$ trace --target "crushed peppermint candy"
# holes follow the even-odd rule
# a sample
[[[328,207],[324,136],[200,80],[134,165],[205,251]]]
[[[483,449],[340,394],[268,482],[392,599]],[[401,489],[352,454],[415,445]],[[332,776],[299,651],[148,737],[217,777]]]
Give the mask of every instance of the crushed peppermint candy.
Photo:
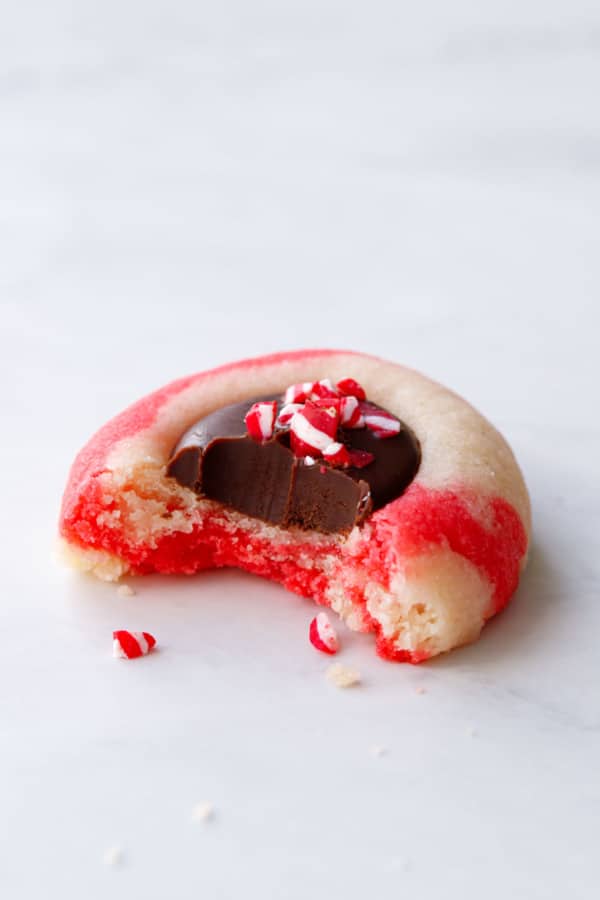
[[[303,405],[299,403],[286,403],[282,408],[277,418],[277,426],[283,426],[288,425],[295,413],[301,410]]]
[[[359,400],[355,397],[351,396],[347,396],[340,399],[339,403],[341,424],[348,428],[360,428],[365,426],[364,418],[361,412]]]
[[[312,405],[322,408],[327,409],[332,413],[340,417],[341,403],[343,398],[334,397],[332,398],[322,398],[312,399],[308,402]]]
[[[363,468],[371,463],[375,458],[373,454],[367,451],[356,449],[351,449],[349,452],[351,466],[357,468]]]
[[[337,388],[340,393],[345,396],[351,396],[356,398],[360,401],[366,401],[366,392],[362,386],[352,378],[345,378],[337,382]]]
[[[292,450],[296,456],[319,456],[335,439],[339,423],[339,417],[334,408],[322,408],[307,402],[301,410],[295,413],[290,423],[290,442]]]
[[[337,439],[339,429],[368,429],[378,438],[385,439],[396,435],[402,430],[401,422],[393,415],[366,400],[366,390],[354,379],[346,377],[334,384],[330,378],[324,378],[318,381],[297,383],[289,386],[285,392],[282,407],[277,414],[278,401],[260,401],[253,404],[244,419],[250,438],[258,442],[268,441],[273,437],[276,428],[289,430],[290,447],[296,457],[303,458],[306,465],[313,465],[320,457],[332,467],[362,468],[372,463],[375,458],[371,452],[348,447]]]
[[[339,442],[332,442],[323,452],[323,458],[333,466],[346,466],[350,465],[351,459],[350,453],[345,445]]]
[[[339,647],[338,638],[334,628],[325,612],[321,612],[310,622],[309,634],[309,638],[312,645],[319,651],[332,655],[336,653]]]
[[[306,401],[312,391],[314,384],[313,382],[308,382],[304,383],[291,385],[285,392],[284,399],[284,405],[295,403],[302,403]]]
[[[326,378],[314,383],[308,399],[331,398],[339,398],[339,392],[333,385],[330,379]]]
[[[400,421],[389,413],[377,407],[370,403],[362,402],[360,408],[366,427],[374,433],[378,438],[385,438],[399,433],[401,429],[401,425]]]
[[[118,630],[113,632],[113,657],[125,659],[134,659],[148,654],[156,644],[156,640],[150,633],[144,632],[135,632],[124,630]]]
[[[252,439],[258,442],[262,442],[268,440],[273,436],[277,411],[277,401],[261,401],[253,404],[244,419],[249,434]]]

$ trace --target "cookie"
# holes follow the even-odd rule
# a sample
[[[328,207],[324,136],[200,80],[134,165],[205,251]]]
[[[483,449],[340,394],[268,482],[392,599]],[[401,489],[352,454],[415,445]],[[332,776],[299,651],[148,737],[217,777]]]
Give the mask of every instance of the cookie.
[[[411,369],[358,353],[318,350],[287,353],[246,360],[176,381],[137,402],[99,430],[74,460],[63,500],[59,527],[70,563],[107,580],[118,580],[124,573],[192,573],[209,568],[233,565],[276,581],[338,613],[351,629],[375,633],[378,653],[387,659],[418,662],[476,639],[484,623],[507,604],[515,590],[526,561],[531,527],[529,497],[519,468],[504,438],[463,399]]]

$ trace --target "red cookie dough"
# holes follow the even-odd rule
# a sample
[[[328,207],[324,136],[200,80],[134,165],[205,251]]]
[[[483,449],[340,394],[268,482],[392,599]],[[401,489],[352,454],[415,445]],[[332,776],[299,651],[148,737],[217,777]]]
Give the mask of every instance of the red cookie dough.
[[[107,580],[116,580],[126,573],[192,573],[213,567],[236,566],[268,578],[337,612],[352,629],[375,633],[378,653],[388,659],[418,662],[476,639],[484,623],[506,605],[516,588],[526,561],[531,526],[529,498],[519,467],[505,440],[478,412],[457,395],[410,369],[362,354],[327,349],[279,354],[242,361],[176,381],[140,400],[104,426],[79,453],[73,465],[63,499],[60,528],[71,564]],[[368,398],[405,422],[421,440],[422,460],[417,475],[404,494],[373,513],[364,524],[345,535],[283,529],[249,517],[200,496],[165,475],[165,465],[179,436],[201,417],[226,404],[285,391],[290,384],[325,379],[354,379],[364,387]]]

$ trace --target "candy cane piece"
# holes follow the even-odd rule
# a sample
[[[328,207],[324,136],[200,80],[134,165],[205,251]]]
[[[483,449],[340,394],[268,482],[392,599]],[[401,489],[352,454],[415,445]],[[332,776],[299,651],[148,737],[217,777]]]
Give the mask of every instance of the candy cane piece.
[[[342,443],[336,442],[332,442],[323,452],[323,458],[333,466],[346,466],[350,465],[351,457],[346,447]]]
[[[378,438],[387,438],[395,435],[399,433],[401,429],[401,424],[399,420],[384,410],[378,408],[369,403],[361,403],[360,408],[366,427],[374,433]]]
[[[311,621],[309,631],[309,637],[310,641],[315,648],[322,652],[332,655],[337,652],[339,645],[337,635],[326,613],[322,611]]]
[[[356,449],[349,450],[350,462],[350,466],[357,468],[363,468],[371,463],[375,458],[374,454],[367,451]]]
[[[314,382],[307,382],[290,385],[286,390],[284,397],[284,404],[301,403],[306,401],[314,388]]]
[[[339,417],[333,408],[322,408],[308,402],[302,409],[295,413],[290,423],[290,443],[292,450],[296,456],[319,456],[335,439],[339,422]]]
[[[360,401],[366,401],[366,393],[363,387],[358,382],[351,378],[346,378],[337,382],[336,386],[339,392],[344,395],[356,397]]]
[[[277,424],[280,426],[288,425],[294,414],[303,408],[303,404],[299,403],[290,403],[284,405],[281,410],[277,419]]]
[[[156,640],[150,633],[144,632],[133,632],[125,630],[118,630],[113,632],[113,657],[127,659],[132,659],[147,655],[156,644]]]
[[[274,430],[277,406],[277,401],[261,401],[253,404],[244,419],[250,437],[257,442],[262,442],[268,440],[272,437]]]
[[[346,396],[340,399],[340,416],[342,426],[349,428],[361,428],[365,426],[364,418],[361,412],[359,401],[355,396]]]
[[[326,378],[313,384],[309,397],[311,400],[322,399],[335,398],[339,397],[339,393],[332,383],[330,379]]]

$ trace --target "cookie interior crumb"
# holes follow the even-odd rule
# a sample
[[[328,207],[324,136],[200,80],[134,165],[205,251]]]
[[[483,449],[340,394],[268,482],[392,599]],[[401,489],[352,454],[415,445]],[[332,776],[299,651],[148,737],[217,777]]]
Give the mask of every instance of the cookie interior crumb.
[[[192,810],[191,819],[195,822],[206,821],[210,819],[214,816],[214,805],[208,801],[203,801],[203,802],[196,804]]]
[[[107,849],[103,855],[103,863],[107,866],[115,866],[120,864],[123,859],[123,851],[119,846],[114,846]]]
[[[330,682],[340,688],[347,688],[359,684],[361,680],[360,672],[345,666],[339,663],[334,663],[326,670],[326,676]]]
[[[128,584],[120,584],[117,588],[117,592],[119,596],[124,597],[129,597],[134,595],[135,593],[134,589]]]
[[[388,748],[382,745],[371,745],[370,750],[371,755],[378,758],[386,754],[388,750]]]
[[[390,860],[389,866],[390,870],[397,871],[408,871],[411,867],[411,863],[409,859],[405,857],[397,857]]]

